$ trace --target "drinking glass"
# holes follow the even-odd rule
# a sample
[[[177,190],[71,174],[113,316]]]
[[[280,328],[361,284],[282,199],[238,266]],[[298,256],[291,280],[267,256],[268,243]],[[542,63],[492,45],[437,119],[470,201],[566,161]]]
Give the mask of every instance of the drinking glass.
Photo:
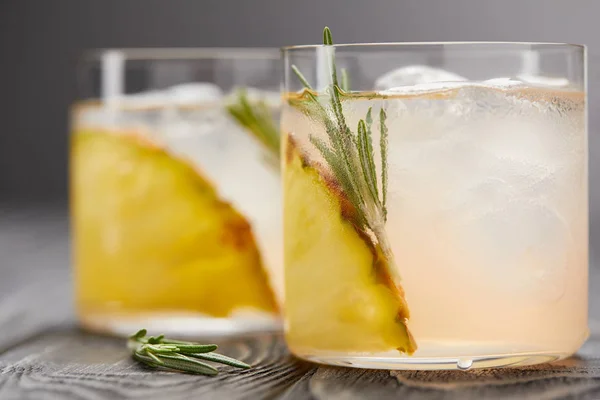
[[[285,333],[291,352],[302,358],[327,364],[386,369],[461,369],[535,364],[572,356],[587,338],[588,238],[588,196],[585,55],[584,46],[536,43],[399,43],[284,47],[284,104],[282,109],[284,210],[284,254],[286,302]]]
[[[184,336],[222,335],[276,329],[281,298],[282,262],[279,159],[280,63],[279,51],[270,49],[128,49],[96,51],[85,56],[78,72],[81,100],[73,106],[71,142],[71,180],[74,270],[77,308],[80,321],[85,328],[119,334],[131,334],[141,328]]]

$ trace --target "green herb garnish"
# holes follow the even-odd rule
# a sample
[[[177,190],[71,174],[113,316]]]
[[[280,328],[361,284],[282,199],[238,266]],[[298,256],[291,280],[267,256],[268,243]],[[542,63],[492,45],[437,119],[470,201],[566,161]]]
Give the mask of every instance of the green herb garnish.
[[[269,156],[279,169],[280,145],[281,138],[279,130],[275,124],[272,113],[267,104],[263,100],[250,101],[246,92],[244,89],[239,89],[236,94],[235,101],[231,103],[227,106],[227,110],[236,122],[243,127],[257,139],[265,148]]]
[[[166,339],[163,335],[146,337],[147,331],[143,329],[130,337],[127,344],[129,349],[133,351],[132,356],[134,359],[151,367],[156,368],[160,367],[165,369],[183,372],[213,376],[218,374],[218,370],[211,365],[203,361],[209,361],[228,365],[239,368],[246,369],[251,368],[251,366],[238,360],[212,352],[219,346],[212,344],[200,344],[182,341]]]
[[[331,75],[331,84],[324,90],[329,98],[328,104],[319,101],[315,91],[295,65],[291,67],[305,88],[304,95],[306,102],[294,100],[290,104],[316,119],[323,122],[328,138],[327,142],[311,135],[310,141],[321,154],[330,167],[345,194],[354,207],[357,213],[354,221],[360,229],[372,232],[387,255],[391,258],[391,252],[385,238],[383,227],[387,218],[387,140],[386,113],[382,107],[379,112],[381,172],[381,183],[378,184],[372,140],[372,108],[369,109],[365,118],[360,120],[355,133],[348,127],[343,113],[342,100],[349,90],[349,81],[347,72],[343,69],[341,87],[338,82],[334,50],[330,47],[329,64]],[[330,28],[325,27],[323,34],[323,42],[325,46],[333,46]]]

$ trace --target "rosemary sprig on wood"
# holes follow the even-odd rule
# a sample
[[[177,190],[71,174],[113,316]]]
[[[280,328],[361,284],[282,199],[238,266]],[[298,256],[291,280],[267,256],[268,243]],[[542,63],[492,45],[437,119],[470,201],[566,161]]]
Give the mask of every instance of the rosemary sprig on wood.
[[[328,138],[328,142],[314,136],[309,137],[311,142],[321,154],[330,167],[345,194],[356,210],[355,223],[362,229],[373,233],[386,252],[390,254],[383,232],[383,226],[387,218],[387,139],[386,114],[382,107],[379,113],[381,172],[381,184],[378,183],[372,139],[372,108],[369,109],[364,119],[360,119],[355,133],[348,127],[343,112],[341,99],[349,89],[348,74],[342,68],[342,85],[338,83],[337,72],[333,47],[331,46],[328,60],[331,76],[331,84],[324,90],[329,98],[328,104],[321,103],[315,91],[294,64],[291,68],[305,88],[305,95],[308,105],[297,101],[290,102],[291,105],[323,122]],[[326,26],[323,33],[323,42],[325,46],[333,45],[331,31]]]
[[[217,345],[211,344],[206,345],[182,341],[166,339],[163,335],[146,337],[147,331],[144,328],[128,338],[128,348],[133,351],[132,356],[135,360],[154,368],[162,367],[161,368],[183,372],[213,376],[218,374],[218,370],[211,365],[204,362],[207,361],[229,365],[235,367],[245,369],[251,368],[251,366],[238,360],[212,352],[217,349]]]
[[[227,105],[227,110],[236,122],[254,136],[265,148],[269,156],[273,158],[279,169],[280,145],[280,134],[279,130],[275,124],[272,113],[267,104],[263,100],[249,101],[247,93],[244,89],[239,89],[235,96],[235,100]]]

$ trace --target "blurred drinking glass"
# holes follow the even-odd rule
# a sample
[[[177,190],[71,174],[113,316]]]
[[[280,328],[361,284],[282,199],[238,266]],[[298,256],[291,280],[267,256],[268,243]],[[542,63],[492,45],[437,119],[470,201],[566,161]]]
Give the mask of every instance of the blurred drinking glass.
[[[133,49],[97,51],[85,57],[79,71],[81,99],[73,108],[71,142],[71,183],[76,301],[80,322],[88,329],[126,335],[142,327],[166,333],[195,336],[243,333],[277,328],[279,304],[281,300],[282,251],[280,243],[279,118],[279,51],[270,49]]]

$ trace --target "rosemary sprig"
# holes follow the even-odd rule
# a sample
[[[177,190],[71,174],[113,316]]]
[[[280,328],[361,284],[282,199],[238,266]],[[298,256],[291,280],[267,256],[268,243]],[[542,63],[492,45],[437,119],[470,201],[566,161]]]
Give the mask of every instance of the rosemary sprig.
[[[273,159],[279,169],[280,145],[280,133],[274,122],[272,114],[267,104],[263,100],[250,101],[246,92],[244,89],[239,89],[236,94],[234,101],[227,106],[227,110],[236,122],[254,136],[266,149],[270,157],[275,158]]]
[[[154,368],[160,367],[171,370],[190,373],[208,375],[212,376],[217,375],[218,371],[215,367],[202,361],[202,360],[224,364],[239,368],[246,369],[251,368],[251,366],[241,361],[212,352],[217,349],[217,345],[211,344],[206,345],[182,341],[166,339],[163,335],[146,337],[147,331],[144,328],[128,338],[128,348],[133,352],[132,357],[136,360]]]
[[[368,110],[366,117],[358,122],[356,134],[347,126],[343,112],[342,99],[349,89],[347,72],[342,68],[342,82],[341,87],[338,82],[334,51],[333,47],[328,49],[330,54],[328,64],[331,74],[331,84],[324,90],[329,96],[329,105],[321,103],[308,81],[294,64],[292,69],[305,88],[305,94],[311,106],[290,101],[290,105],[301,108],[304,113],[311,114],[323,123],[328,137],[328,143],[314,136],[309,137],[311,142],[327,162],[345,194],[353,205],[357,212],[355,223],[362,229],[370,231],[375,235],[384,248],[388,247],[381,229],[387,218],[387,132],[385,111],[381,107],[379,115],[381,170],[381,186],[378,184],[372,141],[372,108]],[[325,27],[323,34],[323,42],[325,46],[334,45],[329,27]]]

